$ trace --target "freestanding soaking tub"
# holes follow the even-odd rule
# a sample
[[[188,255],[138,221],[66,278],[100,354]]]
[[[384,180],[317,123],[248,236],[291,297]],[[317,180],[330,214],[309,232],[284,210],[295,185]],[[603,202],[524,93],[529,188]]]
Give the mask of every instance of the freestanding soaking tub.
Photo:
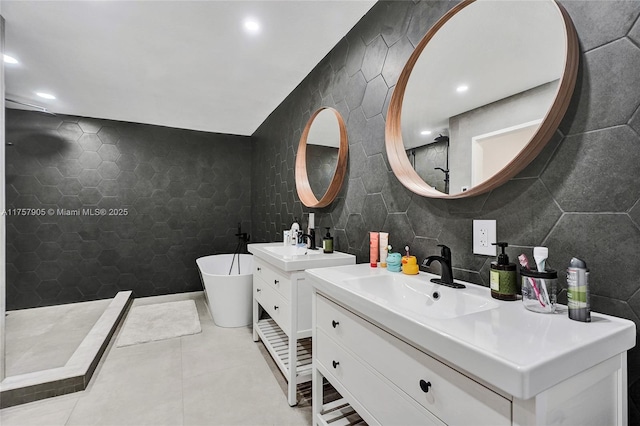
[[[202,257],[196,260],[199,270],[205,294],[206,302],[211,316],[215,324],[221,327],[237,327],[248,326],[252,320],[252,284],[253,256],[248,254],[232,254],[222,254]]]

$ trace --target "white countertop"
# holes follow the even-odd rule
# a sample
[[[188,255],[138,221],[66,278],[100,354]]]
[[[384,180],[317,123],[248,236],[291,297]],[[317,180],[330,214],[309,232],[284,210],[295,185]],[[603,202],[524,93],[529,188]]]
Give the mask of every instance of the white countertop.
[[[306,275],[315,289],[365,317],[398,337],[435,356],[452,366],[465,371],[517,398],[528,399],[550,387],[574,375],[633,347],[636,339],[635,323],[628,320],[592,312],[592,322],[586,323],[570,320],[563,305],[558,305],[561,312],[554,314],[540,314],[526,310],[521,301],[502,301],[491,298],[489,288],[465,283],[470,291],[497,302],[498,307],[453,318],[418,318],[397,310],[380,300],[366,296],[350,283],[354,278],[387,274],[398,275],[383,268],[372,268],[367,264],[307,270]],[[421,272],[417,277],[427,282],[436,275]]]
[[[353,255],[336,251],[332,253],[323,253],[321,248],[312,254],[282,255],[269,250],[271,248],[284,247],[282,242],[276,242],[274,243],[258,243],[248,244],[248,251],[255,256],[284,271],[299,271],[311,268],[322,268],[331,266],[350,265],[355,264],[356,257]],[[302,249],[301,253],[305,252]]]

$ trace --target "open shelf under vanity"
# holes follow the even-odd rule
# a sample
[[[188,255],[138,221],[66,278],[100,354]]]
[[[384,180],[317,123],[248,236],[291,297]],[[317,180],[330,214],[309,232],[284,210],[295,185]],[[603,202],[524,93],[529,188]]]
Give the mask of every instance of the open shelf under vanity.
[[[257,321],[257,333],[278,367],[282,372],[285,377],[290,377],[289,346],[289,338],[272,318],[265,318]],[[311,342],[311,337],[297,340],[296,384],[304,383],[311,380],[312,359]]]
[[[323,404],[321,412],[317,415],[316,424],[331,426],[366,426],[367,424],[358,414],[355,410],[343,397],[339,399],[328,403]]]

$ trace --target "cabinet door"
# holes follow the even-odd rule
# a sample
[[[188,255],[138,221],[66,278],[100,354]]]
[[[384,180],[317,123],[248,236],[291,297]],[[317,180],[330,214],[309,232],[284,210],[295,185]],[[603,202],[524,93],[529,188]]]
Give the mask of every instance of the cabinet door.
[[[331,382],[338,382],[352,394],[381,425],[431,425],[444,426],[441,421],[397,390],[390,386],[379,376],[338,345],[322,331],[318,331],[315,336],[317,340],[317,354],[316,359],[326,372],[327,379]]]

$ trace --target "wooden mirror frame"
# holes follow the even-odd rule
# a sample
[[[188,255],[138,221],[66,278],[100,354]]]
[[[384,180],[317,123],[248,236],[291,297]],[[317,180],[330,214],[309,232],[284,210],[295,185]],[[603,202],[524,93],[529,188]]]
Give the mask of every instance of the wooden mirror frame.
[[[460,11],[477,0],[465,0],[452,8],[433,25],[419,43],[405,65],[399,77],[389,105],[385,130],[386,150],[391,167],[399,181],[412,192],[426,197],[446,199],[455,199],[475,196],[492,190],[503,184],[525,168],[541,151],[556,131],[569,105],[575,85],[579,61],[579,46],[576,32],[568,13],[557,1],[553,1],[562,17],[565,31],[567,53],[563,73],[557,89],[555,98],[538,129],[529,142],[516,157],[492,177],[464,192],[453,194],[446,194],[437,190],[425,182],[413,168],[406,153],[402,137],[401,114],[404,95],[410,75],[419,57],[429,42],[441,27]]]
[[[297,193],[301,201],[306,207],[315,208],[320,208],[328,206],[335,199],[341,188],[346,174],[348,151],[348,141],[346,127],[343,119],[338,111],[333,108],[327,107],[321,107],[311,116],[306,125],[301,136],[296,156],[295,171],[295,178]],[[337,119],[339,128],[340,138],[338,153],[338,159],[331,182],[325,193],[319,201],[312,190],[308,179],[306,159],[307,139],[313,122],[317,115],[324,110],[329,110],[333,112]]]

